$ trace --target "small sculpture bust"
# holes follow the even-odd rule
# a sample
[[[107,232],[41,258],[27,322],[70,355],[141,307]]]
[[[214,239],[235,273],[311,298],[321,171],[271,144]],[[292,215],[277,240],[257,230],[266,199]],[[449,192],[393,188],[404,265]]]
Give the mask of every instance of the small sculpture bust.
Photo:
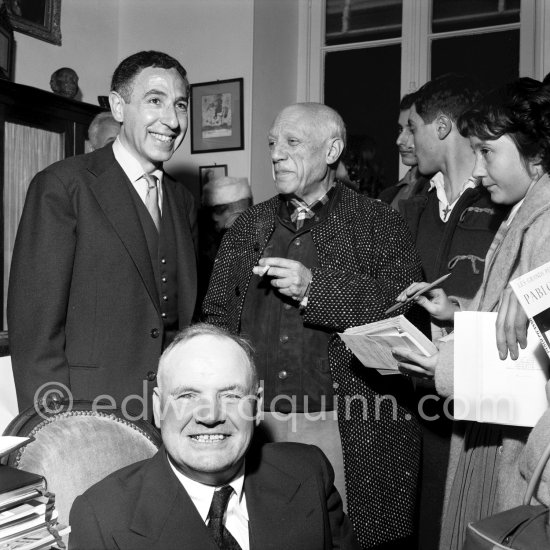
[[[74,98],[78,93],[78,75],[72,68],[64,67],[57,70],[51,75],[50,84],[52,91],[57,94],[69,98]]]

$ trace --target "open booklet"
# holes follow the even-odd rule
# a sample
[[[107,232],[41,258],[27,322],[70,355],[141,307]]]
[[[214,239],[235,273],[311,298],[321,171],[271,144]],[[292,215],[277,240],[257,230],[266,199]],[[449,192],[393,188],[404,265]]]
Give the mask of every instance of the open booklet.
[[[527,315],[534,330],[538,336],[542,345],[550,358],[550,262],[549,262],[511,281],[510,284],[519,302]]]
[[[437,350],[434,344],[416,327],[402,315],[359,326],[349,328],[339,335],[343,341],[365,367],[372,368],[383,374],[399,374],[397,362],[391,353],[392,348],[403,347],[426,356],[432,356]]]
[[[519,358],[514,361],[509,357],[505,360],[500,359],[496,344],[496,324],[497,312],[456,312],[454,324],[454,419],[471,421],[533,427],[548,407],[545,389],[549,374],[549,360],[532,329],[528,330],[527,347],[519,352]]]

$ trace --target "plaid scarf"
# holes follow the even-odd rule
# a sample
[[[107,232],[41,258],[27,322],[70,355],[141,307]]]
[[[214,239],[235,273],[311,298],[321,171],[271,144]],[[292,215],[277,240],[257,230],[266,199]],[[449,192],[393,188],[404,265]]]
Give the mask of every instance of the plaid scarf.
[[[298,230],[302,228],[305,220],[314,217],[316,209],[317,210],[329,201],[329,193],[332,188],[331,186],[324,195],[309,205],[297,197],[290,198],[289,203],[295,208],[290,218]]]

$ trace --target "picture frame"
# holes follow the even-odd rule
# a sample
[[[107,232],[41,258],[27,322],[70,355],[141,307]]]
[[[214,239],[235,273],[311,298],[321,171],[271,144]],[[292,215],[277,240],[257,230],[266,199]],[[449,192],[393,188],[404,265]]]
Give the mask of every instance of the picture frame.
[[[228,172],[227,165],[224,164],[220,165],[199,166],[199,174],[200,186],[201,190],[209,181],[222,177],[227,176]]]
[[[200,153],[239,150],[244,149],[243,100],[243,78],[235,78],[194,84],[190,86],[191,154]]]
[[[1,5],[0,8],[0,78],[8,80],[13,80],[14,38],[13,31],[5,5]]]
[[[4,0],[13,29],[17,31],[56,45],[61,45],[60,15],[61,13],[61,0]]]

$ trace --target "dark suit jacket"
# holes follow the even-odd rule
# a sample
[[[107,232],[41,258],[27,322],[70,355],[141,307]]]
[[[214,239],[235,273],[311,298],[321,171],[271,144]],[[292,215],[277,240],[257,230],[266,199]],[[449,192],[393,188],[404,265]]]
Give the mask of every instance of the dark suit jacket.
[[[8,302],[8,318],[10,345],[17,393],[20,410],[32,405],[34,393],[42,384],[53,381],[64,383],[76,399],[92,399],[101,394],[109,394],[119,403],[126,395],[147,393],[150,382],[145,381],[148,371],[155,371],[162,347],[163,331],[157,286],[146,241],[131,194],[129,180],[116,160],[110,145],[92,153],[67,159],[52,165],[36,175],[29,187],[15,245],[11,268]],[[196,261],[195,257],[196,217],[192,196],[182,185],[166,175],[164,179],[164,208],[169,208],[174,220],[177,248],[179,326],[186,326],[191,320],[196,298]]]
[[[164,447],[154,457],[119,470],[95,485],[75,500],[70,515],[71,535],[69,545],[70,549],[171,550],[218,550],[192,501],[169,466]],[[349,521],[343,513],[341,499],[333,484],[333,470],[323,453],[316,447],[293,443],[272,443],[247,453],[244,487],[249,518],[250,550],[326,550],[334,548],[359,549]]]

